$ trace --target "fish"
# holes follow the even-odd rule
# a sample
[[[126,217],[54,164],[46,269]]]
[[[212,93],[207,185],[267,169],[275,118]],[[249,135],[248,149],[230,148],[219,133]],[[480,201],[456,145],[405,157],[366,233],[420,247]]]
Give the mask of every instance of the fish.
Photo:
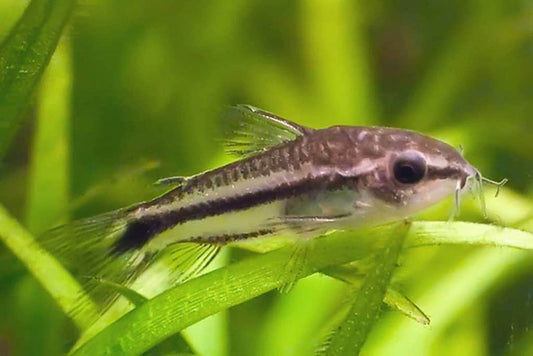
[[[502,186],[506,181],[495,182],[485,178],[454,148],[446,143],[417,132],[398,128],[357,126],[336,126],[320,129],[309,128],[253,106],[238,105],[228,108],[223,116],[224,150],[240,158],[232,163],[189,177],[178,176],[159,179],[156,183],[169,188],[167,192],[151,200],[58,227],[44,234],[39,242],[79,274],[128,286],[158,257],[169,252],[175,256],[173,269],[179,272],[182,280],[199,272],[214,259],[221,247],[248,240],[265,239],[283,234],[291,236],[296,246],[333,231],[356,229],[362,226],[383,224],[404,219],[454,194],[457,207],[461,193],[468,187],[477,187],[482,198],[481,183],[487,182]]]

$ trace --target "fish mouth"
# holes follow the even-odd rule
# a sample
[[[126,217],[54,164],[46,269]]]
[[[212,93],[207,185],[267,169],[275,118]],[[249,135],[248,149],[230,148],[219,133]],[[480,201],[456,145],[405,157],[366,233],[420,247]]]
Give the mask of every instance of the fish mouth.
[[[481,180],[482,175],[481,174],[479,170],[473,166],[472,165],[468,164],[465,169],[465,172],[467,176],[467,179],[471,179],[472,178]]]
[[[459,210],[461,192],[468,188],[475,199],[479,199],[480,206],[484,218],[488,218],[483,187],[483,183],[487,183],[496,186],[497,189],[495,195],[497,197],[502,187],[509,181],[506,177],[500,181],[495,181],[485,177],[481,173],[478,169],[469,164],[464,168],[465,175],[458,180],[455,195],[455,203],[454,216]]]

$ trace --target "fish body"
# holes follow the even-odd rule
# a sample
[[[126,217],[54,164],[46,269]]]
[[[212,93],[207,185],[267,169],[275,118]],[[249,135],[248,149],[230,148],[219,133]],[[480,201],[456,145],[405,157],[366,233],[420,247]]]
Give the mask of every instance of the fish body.
[[[194,176],[164,195],[149,202],[140,204],[130,212],[131,222],[116,246],[118,251],[146,247],[153,250],[161,249],[170,244],[186,241],[224,244],[233,241],[288,232],[297,234],[310,230],[305,235],[320,235],[332,228],[346,229],[364,224],[381,223],[404,218],[441,200],[455,191],[458,183],[463,187],[466,180],[476,172],[456,150],[446,144],[415,132],[389,128],[336,126],[320,130],[310,130],[295,139],[222,167]],[[421,164],[422,176],[414,183],[398,181],[394,176],[394,162],[399,159],[412,159],[405,164]]]
[[[457,150],[443,142],[413,131],[382,127],[335,126],[317,130],[301,126],[267,112],[248,106],[236,106],[229,110],[224,123],[228,131],[225,144],[227,150],[240,156],[236,162],[190,177],[171,177],[160,181],[175,187],[161,196],[125,209],[78,221],[51,231],[40,240],[44,246],[62,255],[72,263],[82,267],[84,274],[95,274],[117,283],[131,280],[160,253],[184,243],[218,247],[233,242],[284,234],[293,235],[295,242],[323,235],[332,230],[345,230],[364,225],[385,223],[405,218],[463,190],[471,178],[480,175]],[[206,264],[212,257],[214,249],[208,248],[209,256],[198,255]]]

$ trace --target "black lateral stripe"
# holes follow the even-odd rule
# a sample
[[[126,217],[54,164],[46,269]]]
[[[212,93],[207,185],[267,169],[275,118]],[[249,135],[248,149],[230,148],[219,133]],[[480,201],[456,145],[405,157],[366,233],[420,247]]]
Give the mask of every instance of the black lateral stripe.
[[[439,167],[429,166],[428,168],[427,177],[431,179],[447,179],[453,177],[459,177],[461,174],[461,170],[458,168],[449,166],[447,167]]]
[[[345,186],[349,183],[353,182],[354,178],[348,178],[335,174],[335,175],[319,177],[318,178],[308,177],[298,181],[289,183],[283,183],[272,189],[265,189],[233,197],[221,198],[216,200],[204,202],[166,212],[160,215],[148,217],[150,219],[156,219],[161,223],[160,227],[164,229],[192,220],[199,220],[206,217],[215,216],[234,211],[238,211],[257,206],[311,192],[311,191],[323,189],[339,189]]]
[[[338,174],[316,177],[308,176],[298,181],[287,183],[283,183],[272,189],[266,189],[241,195],[204,202],[184,207],[157,215],[143,217],[129,224],[124,234],[115,244],[114,251],[120,253],[141,247],[151,238],[166,230],[183,223],[194,220],[200,220],[207,217],[220,215],[225,213],[242,210],[280,200],[322,189],[339,189],[347,186],[355,188],[355,178],[342,176]]]
[[[128,224],[124,234],[113,244],[112,253],[119,255],[131,250],[139,249],[152,237],[165,230],[161,224],[162,223],[155,220],[139,219]]]

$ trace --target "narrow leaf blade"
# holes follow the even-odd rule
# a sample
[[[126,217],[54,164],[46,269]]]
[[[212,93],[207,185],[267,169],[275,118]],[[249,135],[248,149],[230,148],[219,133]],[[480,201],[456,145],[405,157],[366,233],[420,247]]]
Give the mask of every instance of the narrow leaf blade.
[[[21,18],[0,46],[0,157],[3,155],[19,124],[21,115],[26,106],[31,95],[50,59],[55,49],[63,28],[74,6],[75,0],[33,0],[28,7]]]
[[[0,205],[0,238],[5,244],[25,265],[46,290],[50,293],[66,314],[72,317],[77,326],[83,330],[98,315],[97,310],[92,301],[88,299],[82,288],[63,266],[46,251],[39,246],[32,235],[23,227]],[[88,307],[81,313],[74,313],[74,308],[79,302],[80,297],[87,299],[84,303]]]
[[[172,288],[150,300],[137,309],[133,310],[72,351],[76,355],[142,353],[165,338],[208,316],[253,298],[278,287],[282,282],[279,278],[290,255],[291,246],[265,254],[253,257],[217,270]],[[305,271],[304,275],[334,265],[343,264],[367,256],[372,250],[365,241],[380,241],[391,235],[391,226],[374,229],[362,230],[357,232],[331,235],[326,238],[316,240],[310,255],[310,263],[315,269]],[[478,240],[479,245],[487,242],[483,237],[490,233],[494,233],[493,241],[498,241],[498,232],[505,231],[506,236],[525,234],[533,239],[533,235],[518,230],[487,225],[483,234],[475,234],[472,229],[452,229],[455,225],[469,223],[449,222],[444,223],[432,222],[418,222],[412,223],[404,246],[414,246],[413,240],[416,235],[413,231],[443,224],[451,229],[441,228],[440,243]],[[437,240],[425,242],[436,244]]]
[[[410,228],[406,242],[406,247],[418,247],[430,245],[451,244],[476,245],[508,247],[531,250],[533,248],[533,234],[529,232],[516,229],[492,225],[466,222],[414,222]]]
[[[405,236],[406,228],[400,225],[396,231],[394,231],[388,240],[389,242],[388,246],[379,251],[376,256],[377,264],[367,275],[346,318],[333,336],[331,343],[326,352],[327,355],[358,355],[373,325],[378,319],[381,312],[382,303],[385,296],[402,247]]]

